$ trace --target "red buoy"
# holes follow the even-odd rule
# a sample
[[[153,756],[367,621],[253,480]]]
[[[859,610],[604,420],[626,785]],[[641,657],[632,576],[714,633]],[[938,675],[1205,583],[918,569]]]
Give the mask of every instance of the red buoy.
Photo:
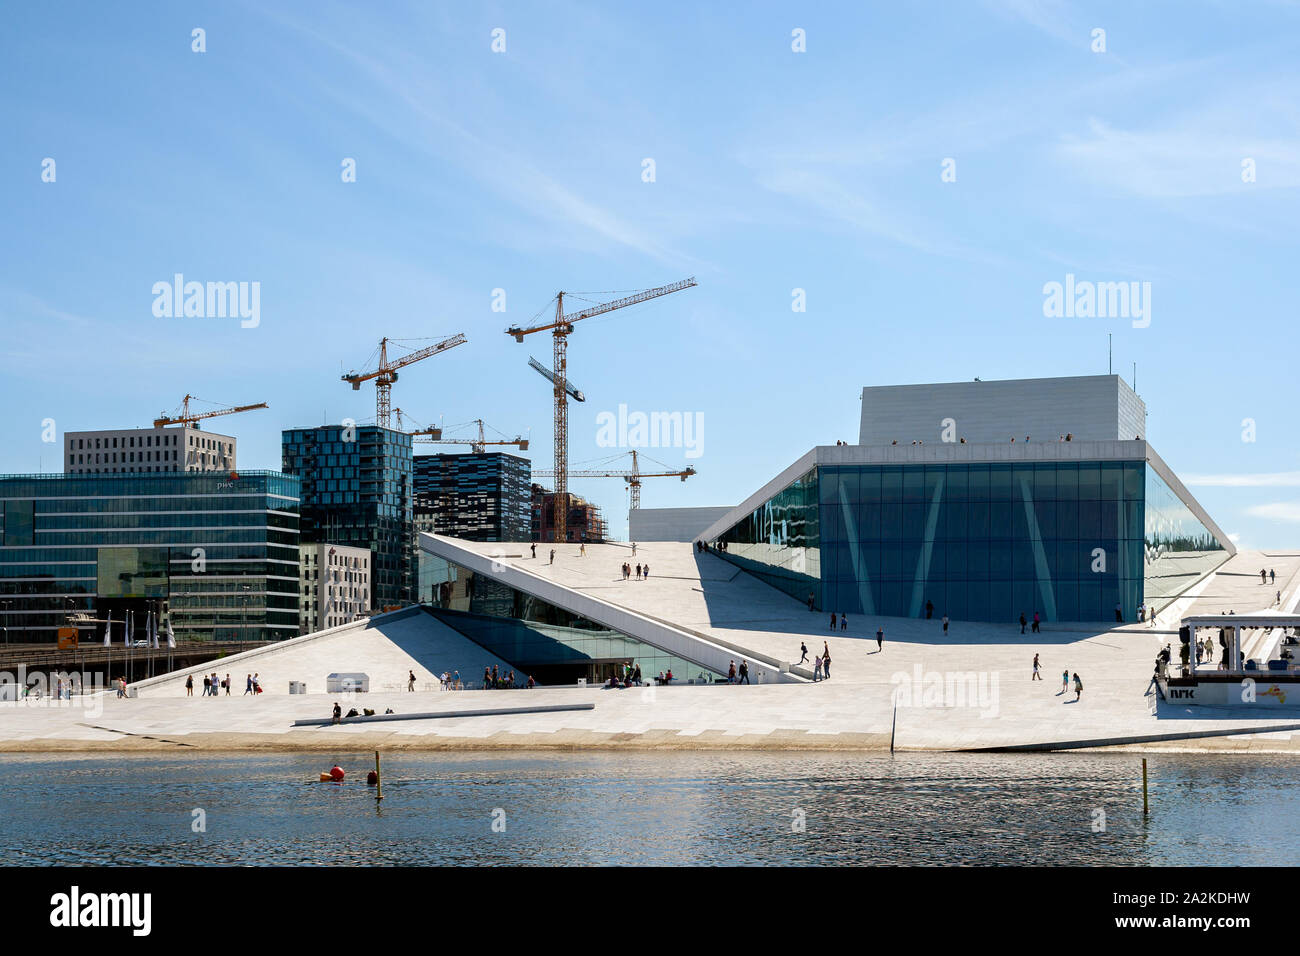
[[[336,764],[331,769],[329,773],[332,780],[339,782],[343,780],[345,776],[345,772]]]
[[[378,784],[378,773],[372,769],[367,775],[367,785],[374,786]]]

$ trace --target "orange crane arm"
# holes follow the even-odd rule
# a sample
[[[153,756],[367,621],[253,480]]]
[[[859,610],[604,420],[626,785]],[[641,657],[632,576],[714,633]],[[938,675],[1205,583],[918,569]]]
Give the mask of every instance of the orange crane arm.
[[[178,416],[171,416],[163,415],[153,421],[154,428],[163,427],[174,424],[188,423],[247,411],[270,407],[264,402],[192,414],[188,410],[188,400],[194,396],[187,395],[183,404],[183,412]]]
[[[628,296],[565,315],[553,322],[525,329],[515,326],[507,329],[506,333],[515,337],[516,341],[522,342],[524,336],[537,332],[571,326],[574,322],[629,306],[697,285],[694,276],[674,283],[641,291]]]
[[[357,388],[363,382],[392,373],[399,369],[464,343],[468,340],[462,332],[435,344],[410,353],[392,362],[388,362],[386,356],[387,337],[381,341],[381,359],[378,367],[374,370],[362,373],[354,372],[343,375],[342,379],[351,383]]]
[[[679,477],[683,480],[697,473],[693,467],[689,467],[681,471],[654,473],[623,471],[568,471],[568,475],[574,477],[590,477],[623,478],[627,480],[634,478],[663,477]],[[534,470],[531,474],[537,477],[554,477],[554,470]]]

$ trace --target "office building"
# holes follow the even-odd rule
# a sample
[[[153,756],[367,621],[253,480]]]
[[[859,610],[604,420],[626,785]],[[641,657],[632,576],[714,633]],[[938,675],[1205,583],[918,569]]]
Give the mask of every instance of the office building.
[[[529,538],[531,515],[531,464],[527,459],[503,453],[419,455],[414,458],[414,520],[417,531],[425,531],[479,541],[520,541]]]
[[[370,553],[368,549],[347,547],[328,543],[305,543],[300,545],[300,633],[305,634],[349,623],[369,616],[371,608],[370,570]]]
[[[236,439],[191,426],[66,432],[64,436],[64,473],[69,474],[100,474],[198,472],[228,473],[236,471]]]
[[[294,477],[259,470],[234,476],[197,473],[0,476],[0,506],[3,510],[3,531],[0,535],[0,618],[11,642],[52,642],[71,614],[80,614],[102,622],[111,612],[119,637],[127,609],[133,612],[136,636],[142,638],[148,610],[169,617],[178,640],[273,640],[295,636],[298,630],[299,539],[299,481]],[[82,635],[83,640],[102,640],[102,623]]]
[[[283,470],[300,478],[302,487],[302,540],[306,543],[326,543],[370,550],[371,607],[378,610],[409,604],[413,598],[414,576],[412,443],[410,434],[377,426],[348,426],[336,425],[283,430],[282,437]]]

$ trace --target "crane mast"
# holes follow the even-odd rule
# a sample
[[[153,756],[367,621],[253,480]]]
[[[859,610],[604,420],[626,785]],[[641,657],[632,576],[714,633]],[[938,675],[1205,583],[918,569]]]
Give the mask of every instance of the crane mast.
[[[568,406],[567,343],[576,322],[698,285],[693,276],[670,284],[645,290],[568,314],[564,312],[564,291],[557,293],[554,322],[527,328],[512,326],[505,331],[519,342],[523,342],[526,335],[546,331],[552,331],[554,356],[553,373],[554,428],[554,475],[555,495],[554,536],[557,541],[567,541],[568,462]]]

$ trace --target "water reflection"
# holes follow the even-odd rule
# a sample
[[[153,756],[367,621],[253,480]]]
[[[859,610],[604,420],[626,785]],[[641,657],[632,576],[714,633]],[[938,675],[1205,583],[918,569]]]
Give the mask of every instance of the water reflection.
[[[22,864],[466,865],[701,864],[1289,864],[1300,841],[1300,816],[1292,810],[1300,763],[1283,757],[1174,755],[1150,757],[1152,816],[1142,820],[1139,756],[1093,754],[1027,755],[700,753],[468,754],[386,754],[383,811],[362,781],[372,754],[339,755],[351,779],[343,786],[309,783],[332,758],[288,754],[166,758],[125,756],[0,757],[7,785],[0,793],[0,813],[13,861]],[[195,807],[206,812],[206,833],[190,829]],[[496,809],[505,811],[505,832],[491,829]],[[1245,838],[1268,831],[1267,842]]]

